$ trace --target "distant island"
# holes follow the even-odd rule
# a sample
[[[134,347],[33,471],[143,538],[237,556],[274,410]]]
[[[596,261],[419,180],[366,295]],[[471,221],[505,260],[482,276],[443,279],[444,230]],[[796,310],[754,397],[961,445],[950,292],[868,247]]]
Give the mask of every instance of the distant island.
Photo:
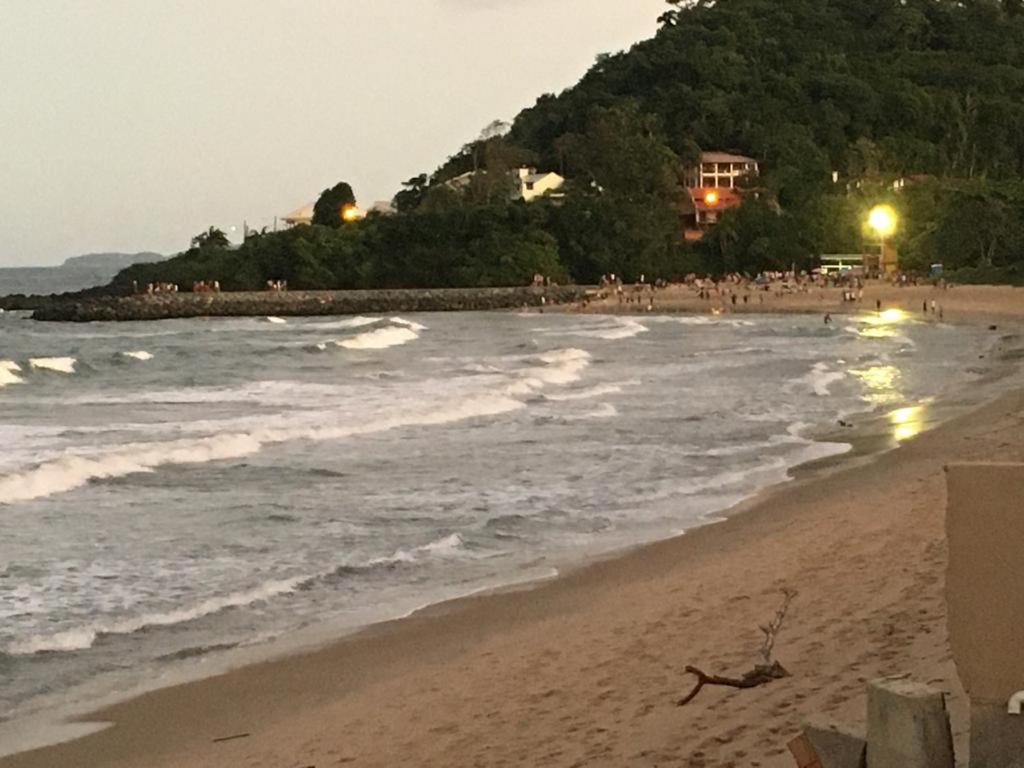
[[[602,55],[578,84],[558,95],[546,94],[509,124],[496,121],[430,173],[409,178],[390,205],[360,212],[352,188],[343,182],[323,192],[315,206],[296,210],[284,232],[251,232],[237,248],[216,228],[196,236],[190,249],[168,261],[126,268],[106,291],[124,294],[166,284],[184,292],[212,284],[225,291],[256,291],[279,285],[306,290],[389,289],[529,285],[537,275],[550,282],[593,284],[612,274],[628,282],[699,275],[814,269],[828,253],[840,259],[872,251],[884,272],[934,273],[961,282],[1024,283],[1024,8],[1019,0],[908,0],[867,3],[851,0],[735,0],[719,3],[677,1],[661,16],[658,34],[621,54]],[[882,209],[884,227],[870,226],[873,211]]]

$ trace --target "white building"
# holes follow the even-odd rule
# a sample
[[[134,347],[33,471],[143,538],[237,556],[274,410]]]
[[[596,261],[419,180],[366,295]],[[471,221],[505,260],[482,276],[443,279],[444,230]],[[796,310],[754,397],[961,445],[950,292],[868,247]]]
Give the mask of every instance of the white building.
[[[526,202],[531,202],[545,195],[558,198],[565,196],[557,191],[565,184],[565,179],[557,173],[549,172],[539,172],[533,168],[519,168],[510,172],[509,176],[511,184],[509,197],[513,200],[522,200]],[[454,190],[462,192],[469,188],[477,174],[487,174],[485,170],[475,172],[471,171],[449,179],[445,184]]]
[[[690,188],[701,188],[734,189],[738,187],[741,179],[748,176],[756,176],[759,172],[759,164],[754,158],[723,152],[703,152],[698,164],[688,169],[686,173],[686,186]]]
[[[314,203],[308,203],[282,217],[282,219],[287,226],[292,227],[300,225],[311,225],[314,212]]]
[[[512,194],[513,199],[529,202],[546,195],[554,197],[562,197],[563,193],[557,192],[564,185],[565,179],[559,174],[552,172],[538,172],[532,168],[521,168],[512,172],[514,188]]]

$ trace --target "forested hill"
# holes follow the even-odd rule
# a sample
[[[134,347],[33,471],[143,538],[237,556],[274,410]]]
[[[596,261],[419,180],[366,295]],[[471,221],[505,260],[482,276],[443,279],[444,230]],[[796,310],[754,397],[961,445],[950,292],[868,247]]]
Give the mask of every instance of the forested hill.
[[[901,268],[920,272],[939,261],[959,280],[1024,282],[1024,13],[1019,0],[700,0],[668,3],[657,35],[620,54],[602,56],[578,84],[559,95],[545,95],[507,126],[495,122],[430,173],[412,177],[394,197],[398,214],[353,221],[341,215],[355,197],[346,183],[324,191],[313,226],[250,237],[240,249],[229,249],[215,231],[200,236],[189,251],[161,265],[134,267],[118,275],[117,284],[218,279],[225,289],[260,288],[269,278],[305,288],[385,288],[522,284],[538,272],[559,280],[595,281],[604,273],[648,278],[813,266],[820,253],[860,251],[867,211],[880,202],[896,208]],[[689,203],[681,169],[707,150],[737,151],[760,160],[761,176],[750,181],[757,190],[694,244],[684,240],[681,213]],[[526,164],[566,176],[562,199],[526,203],[510,198],[510,171]]]
[[[513,141],[540,154],[543,164],[557,168],[564,135],[585,132],[594,109],[633,100],[676,154],[687,155],[695,148],[734,148],[761,159],[775,173],[797,169],[807,176],[827,177],[833,170],[857,179],[878,170],[899,174],[1003,178],[1024,176],[1024,18],[1018,0],[723,0],[719,2],[671,3],[658,35],[625,53],[602,58],[577,86],[556,97],[547,95],[517,117],[512,130]]]

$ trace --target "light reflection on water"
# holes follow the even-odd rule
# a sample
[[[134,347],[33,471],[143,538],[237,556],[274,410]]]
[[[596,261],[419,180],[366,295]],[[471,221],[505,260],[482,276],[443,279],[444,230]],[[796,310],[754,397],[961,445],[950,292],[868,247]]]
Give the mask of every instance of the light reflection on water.
[[[899,369],[892,365],[874,365],[860,369],[854,369],[849,372],[859,379],[865,390],[862,397],[866,402],[881,405],[901,400],[902,396],[899,390],[899,385],[902,375]]]
[[[902,374],[900,369],[893,365],[874,365],[850,371],[860,382],[864,390],[862,397],[863,401],[879,406],[889,405],[906,400],[901,389]],[[860,318],[863,327],[857,332],[860,337],[870,339],[885,339],[896,338],[900,335],[898,326],[909,319],[908,313],[899,309],[889,309],[874,315],[865,315]],[[926,408],[923,404],[891,410],[886,416],[894,441],[902,442],[914,437],[924,429]]]
[[[879,339],[896,338],[899,334],[894,326],[908,319],[908,314],[901,309],[889,309],[877,314],[861,316],[860,320],[865,327],[858,332],[861,337],[871,339]]]
[[[893,429],[893,437],[898,443],[907,440],[917,435],[924,429],[926,408],[923,404],[899,409],[888,413],[888,420]]]

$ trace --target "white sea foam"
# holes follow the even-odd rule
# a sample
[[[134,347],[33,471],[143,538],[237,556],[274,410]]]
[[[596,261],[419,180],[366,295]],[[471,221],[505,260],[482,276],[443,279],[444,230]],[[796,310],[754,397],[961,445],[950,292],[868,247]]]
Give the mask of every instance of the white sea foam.
[[[610,318],[612,325],[605,324],[597,327],[589,326],[574,328],[567,330],[549,331],[549,335],[567,335],[613,341],[629,339],[649,331],[648,327],[634,319],[626,317]]]
[[[49,635],[38,635],[14,642],[6,649],[9,655],[28,655],[45,652],[66,652],[91,648],[98,638],[102,636],[130,634],[149,627],[168,626],[192,621],[230,608],[247,606],[295,591],[299,586],[308,581],[307,576],[267,582],[253,589],[208,599],[194,606],[160,613],[152,613],[104,623],[99,622]]]
[[[843,380],[846,376],[845,372],[841,371],[830,371],[827,363],[819,362],[812,369],[801,381],[809,386],[816,395],[823,397],[829,396],[830,392],[829,388],[831,384]]]
[[[0,388],[13,384],[21,383],[24,380],[16,374],[22,370],[20,365],[14,361],[6,360],[0,360]]]
[[[389,326],[360,334],[348,339],[334,342],[337,346],[353,350],[379,350],[406,344],[419,338],[419,333],[410,328],[404,327]]]
[[[73,490],[93,480],[105,479],[150,471],[159,466],[173,464],[189,464],[237,458],[254,453],[260,449],[261,442],[250,434],[212,436],[199,440],[181,440],[164,443],[138,444],[127,449],[91,457],[70,455],[41,464],[29,470],[0,477],[0,503],[14,503],[48,496]]]
[[[548,394],[544,396],[546,400],[557,402],[562,402],[587,400],[620,393],[627,387],[631,387],[638,386],[641,382],[634,380],[619,383],[599,385],[581,390],[555,394]]]
[[[131,351],[122,353],[123,356],[126,357],[141,361],[153,360],[153,355],[147,351],[143,350],[138,351]]]
[[[413,549],[399,549],[392,555],[388,557],[377,558],[370,561],[369,565],[383,565],[408,564],[416,562],[424,556],[445,557],[457,556],[464,548],[464,540],[457,532]]]
[[[30,358],[29,363],[30,367],[37,370],[46,370],[68,374],[73,374],[77,363],[76,359],[71,357],[49,357],[47,358]]]
[[[275,316],[266,316],[266,321],[272,324],[285,324],[288,322],[283,318]]]
[[[464,541],[458,533],[455,533],[419,547],[421,551],[442,556],[454,554],[464,548]]]
[[[498,415],[526,407],[523,402],[499,395],[483,395],[456,400],[446,407],[401,411],[375,421],[336,427],[268,427],[247,432],[223,434],[192,439],[134,444],[115,451],[91,456],[69,455],[0,477],[0,504],[16,503],[63,493],[82,486],[93,480],[109,479],[153,470],[162,466],[196,464],[240,458],[260,451],[264,446],[296,440],[338,440],[410,426],[432,426],[473,418]]]
[[[337,321],[314,324],[308,327],[319,330],[324,329],[353,329],[378,324],[384,321],[383,318],[378,317],[357,316]]]
[[[389,319],[392,324],[406,327],[414,331],[420,332],[428,329],[427,326],[421,324],[413,321],[410,321],[400,317],[393,317]]]
[[[548,385],[564,386],[578,381],[590,363],[591,355],[584,350],[572,348],[553,351],[540,355],[537,359],[545,365],[531,367],[522,372],[519,381],[506,388],[506,393],[512,396],[524,396],[535,394]]]
[[[659,315],[645,318],[645,322],[666,323],[671,323],[685,325],[710,325],[717,324],[722,321],[718,318],[713,316],[703,315]]]
[[[550,385],[563,386],[578,381],[590,363],[591,356],[583,350],[571,348],[546,353],[535,358],[543,364],[528,368],[517,383],[507,387],[504,394],[486,394],[449,401],[440,407],[435,403],[415,405],[396,410],[387,416],[363,423],[348,421],[338,427],[282,424],[271,424],[248,431],[218,434],[191,439],[137,443],[112,451],[91,455],[67,455],[0,477],[0,504],[23,502],[73,490],[93,481],[152,471],[162,466],[196,464],[241,458],[259,452],[264,446],[296,440],[338,440],[410,426],[429,426],[506,413],[527,407],[518,397],[531,395]],[[214,398],[240,395],[236,391],[210,393]],[[417,336],[409,328],[388,328],[379,331],[397,331]],[[281,386],[281,381],[254,384],[258,388],[266,385]],[[286,395],[294,400],[295,392],[292,388]]]

